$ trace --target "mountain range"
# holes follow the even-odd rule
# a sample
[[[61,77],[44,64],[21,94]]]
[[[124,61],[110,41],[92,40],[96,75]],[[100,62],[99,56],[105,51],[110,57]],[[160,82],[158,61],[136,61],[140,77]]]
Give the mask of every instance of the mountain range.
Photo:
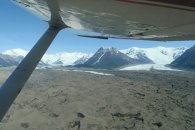
[[[144,48],[132,47],[128,49],[122,50],[116,50],[118,49],[112,47],[108,48],[103,48],[102,46],[94,55],[90,54],[78,52],[62,52],[54,54],[48,54],[44,55],[40,63],[42,63],[39,65],[56,66],[57,66],[78,65],[76,64],[99,68],[104,67],[102,68],[107,68],[112,67],[110,68],[118,67],[126,65],[149,64],[153,63],[156,64],[169,64],[182,55],[187,49],[186,47],[164,47]],[[9,66],[15,66],[19,64],[19,63],[28,52],[28,51],[21,49],[11,49],[13,50],[8,50],[1,53],[0,54],[0,66],[6,67]]]
[[[107,68],[105,69],[113,68],[117,68],[122,66],[129,65],[146,64],[153,63],[153,61],[152,61],[143,55],[138,58],[132,58],[125,54],[119,51],[115,48],[112,47],[106,48],[101,47],[92,57],[83,64],[81,65],[76,65],[79,66],[85,67],[102,68]]]
[[[139,59],[139,58],[144,56],[150,59],[156,64],[169,64],[176,59],[182,55],[188,48],[186,47],[161,47],[147,48],[143,48],[133,47],[128,49],[122,50],[120,51],[132,58]]]
[[[92,54],[83,53],[79,52],[71,52],[73,53],[67,52],[59,52],[61,53],[51,54],[45,54],[42,59],[40,63],[43,64],[53,66],[59,66],[59,65],[63,66],[70,65],[74,65],[76,63],[83,63],[89,59],[92,55]],[[5,57],[7,56],[11,57],[17,61],[19,63],[21,60],[22,59],[27,55],[28,51],[21,49],[14,49],[10,50],[7,50],[1,53],[0,54]],[[7,66],[13,66],[16,64],[10,64]],[[19,59],[19,60],[16,59],[20,58]]]

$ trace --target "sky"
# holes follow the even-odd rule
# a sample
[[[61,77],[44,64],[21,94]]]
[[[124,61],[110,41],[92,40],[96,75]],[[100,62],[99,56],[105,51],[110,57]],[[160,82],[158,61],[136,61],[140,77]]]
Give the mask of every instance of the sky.
[[[42,20],[41,18],[31,13],[25,9],[18,6],[8,0],[0,0],[0,52],[11,49],[22,48],[20,49],[30,50],[46,30],[47,30],[48,26],[47,22]],[[154,42],[150,41],[130,40],[113,39],[105,40],[100,39],[82,38],[75,35],[75,31],[71,29],[63,29],[58,35],[46,53],[69,52],[76,52],[93,53],[101,47],[114,47],[118,49],[126,49],[132,47],[155,47],[159,46],[172,47],[182,47],[180,46],[190,47],[194,45],[195,41],[175,42]]]

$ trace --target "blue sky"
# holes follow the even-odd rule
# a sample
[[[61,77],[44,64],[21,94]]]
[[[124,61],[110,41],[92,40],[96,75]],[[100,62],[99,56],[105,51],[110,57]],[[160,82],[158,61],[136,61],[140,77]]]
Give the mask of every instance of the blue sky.
[[[48,27],[47,22],[46,22],[42,20],[38,17],[33,14],[22,8],[17,6],[8,0],[0,0],[0,52],[10,49],[21,48],[26,50],[30,50],[36,42],[46,30]],[[69,52],[79,51],[80,52],[92,53],[102,46],[104,47],[108,47],[112,46],[117,48],[120,49],[125,49],[127,48],[136,46],[137,47],[154,47],[159,46],[172,47],[183,46],[190,47],[194,45],[195,41],[177,42],[154,42],[148,41],[126,40],[120,40],[114,39],[104,40],[98,39],[82,38],[75,35],[74,36],[74,31],[68,29],[60,32],[49,49],[47,53],[53,53],[66,51]]]

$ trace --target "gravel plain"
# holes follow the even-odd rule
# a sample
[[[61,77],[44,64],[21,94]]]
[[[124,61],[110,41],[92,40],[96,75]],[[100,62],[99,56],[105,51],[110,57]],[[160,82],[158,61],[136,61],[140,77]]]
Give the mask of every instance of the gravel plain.
[[[182,71],[175,72],[169,71],[128,71],[106,70],[93,70],[93,71],[109,74],[112,75],[98,75],[100,74],[78,71],[72,71],[60,69],[41,69],[35,71],[17,98],[4,119],[0,124],[0,130],[195,130],[195,73]],[[7,69],[0,68],[0,83],[1,85],[11,72],[13,69],[5,68]]]

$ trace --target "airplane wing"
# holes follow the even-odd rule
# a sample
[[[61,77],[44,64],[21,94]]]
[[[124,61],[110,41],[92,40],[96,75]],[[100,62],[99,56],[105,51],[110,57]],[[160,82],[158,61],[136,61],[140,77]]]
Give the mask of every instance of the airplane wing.
[[[186,40],[195,40],[195,0],[12,0],[17,3],[34,12],[40,16],[49,23],[49,28],[32,49],[29,53],[0,88],[0,121],[1,121],[12,104],[24,86],[24,85],[36,67],[42,57],[60,30],[69,27],[82,32],[84,31],[89,33],[97,34],[97,36],[89,35],[78,35],[83,37],[107,39],[110,38],[131,39],[144,40],[169,41]]]
[[[34,12],[40,16],[45,20],[50,21],[53,12],[58,12],[56,16],[61,18],[64,23],[68,26],[77,30],[79,36],[81,31],[87,31],[90,37],[90,32],[98,33],[98,35],[93,37],[106,36],[112,38],[118,38],[135,39],[148,40],[167,41],[190,40],[194,40],[195,28],[195,0],[81,0],[57,0],[53,1],[49,0],[13,0],[17,3]],[[52,5],[57,5],[58,10]]]

